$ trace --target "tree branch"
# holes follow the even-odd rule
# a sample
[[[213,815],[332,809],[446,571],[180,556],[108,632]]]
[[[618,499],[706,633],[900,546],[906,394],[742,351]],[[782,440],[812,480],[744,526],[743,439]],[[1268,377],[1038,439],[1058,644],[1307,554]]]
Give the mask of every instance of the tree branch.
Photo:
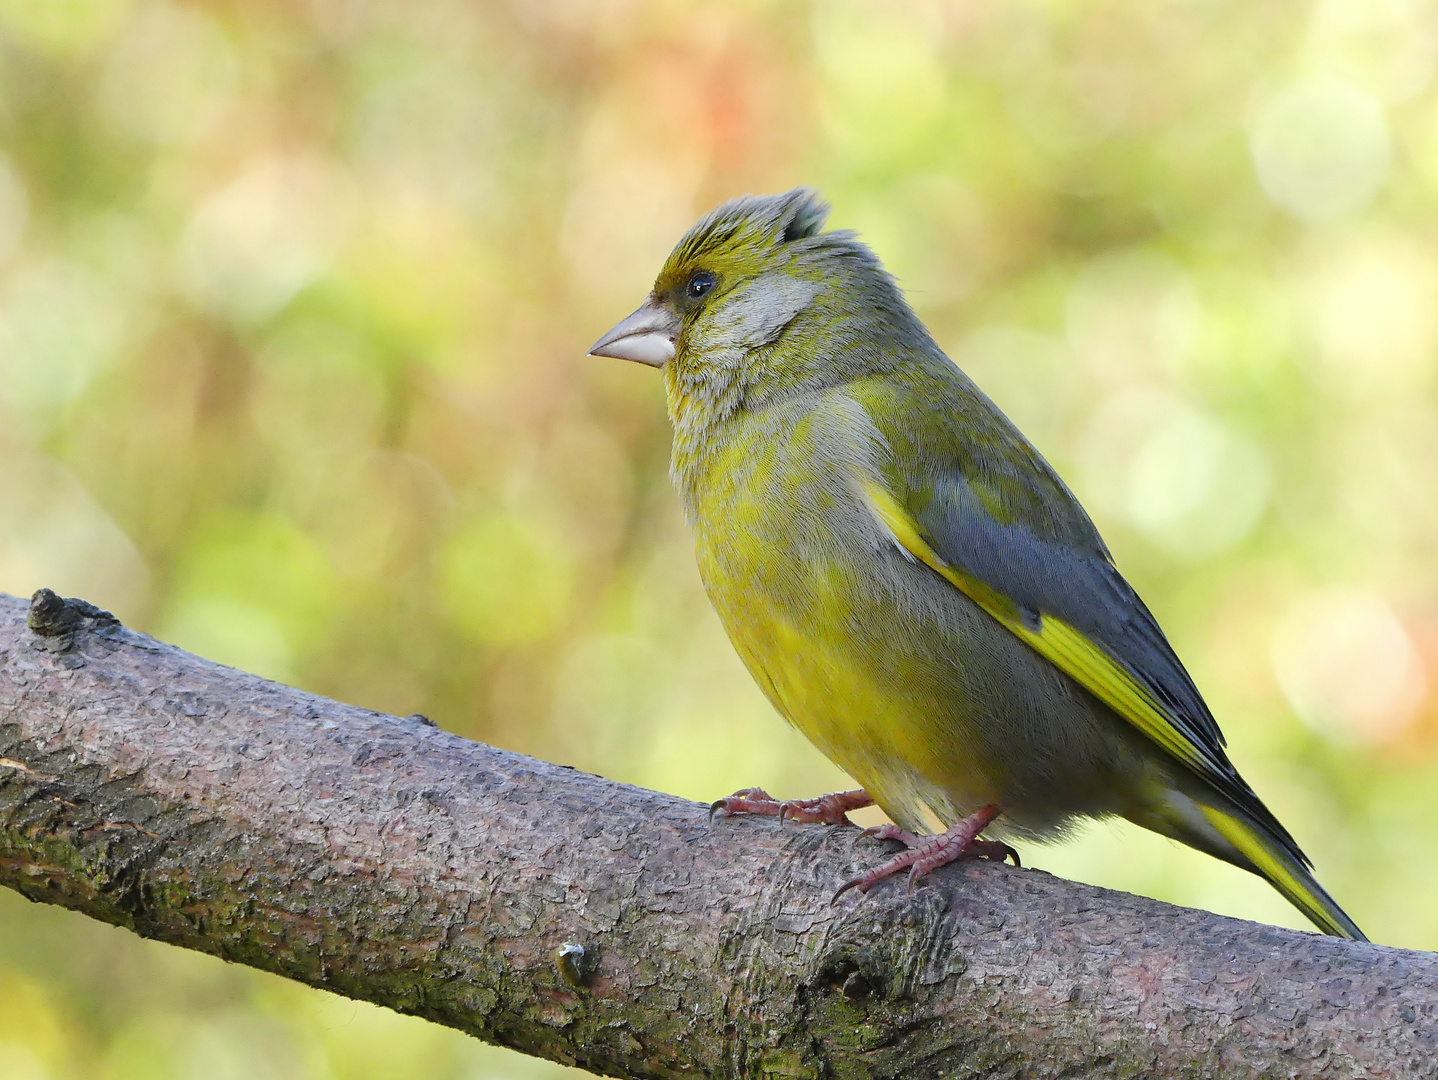
[[[1438,1076],[1438,957],[1251,924],[1055,879],[1040,872],[973,862],[944,870],[911,896],[894,884],[829,905],[837,885],[886,850],[853,830],[737,818],[708,825],[704,807],[467,741],[425,723],[346,706],[205,661],[121,627],[101,611],[40,593],[27,629],[25,602],[0,595],[0,884],[142,934],[434,1020],[492,1042],[603,1073],[631,1077]]]

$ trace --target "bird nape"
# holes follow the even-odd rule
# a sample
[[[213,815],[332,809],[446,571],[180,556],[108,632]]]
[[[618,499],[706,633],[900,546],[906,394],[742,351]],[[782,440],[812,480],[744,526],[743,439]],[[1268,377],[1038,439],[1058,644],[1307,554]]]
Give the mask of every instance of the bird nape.
[[[955,858],[1018,856],[981,832],[1037,839],[1059,835],[1075,817],[1120,816],[1264,877],[1327,934],[1362,940],[1364,935],[1313,877],[1307,857],[1230,763],[1219,726],[1150,612],[1117,569],[1089,517],[1052,468],[999,409],[943,354],[873,253],[849,231],[822,231],[827,208],[812,191],[733,199],[702,218],[672,251],[644,304],[594,344],[591,354],[638,361],[662,369],[674,435],[671,472],[693,532],[700,578],[738,653],[776,709],[863,786],[860,791],[783,803],[754,788],[715,803],[716,812],[773,814],[814,822],[848,823],[847,811],[876,802],[897,824],[881,831],[906,849],[845,886],[862,891],[907,868],[912,880]]]

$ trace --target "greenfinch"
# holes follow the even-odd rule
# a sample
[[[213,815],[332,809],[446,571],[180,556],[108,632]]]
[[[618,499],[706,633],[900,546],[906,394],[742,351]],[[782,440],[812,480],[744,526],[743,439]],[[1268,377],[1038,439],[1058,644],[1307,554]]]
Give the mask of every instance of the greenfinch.
[[[1230,763],[1219,726],[1149,610],[1117,569],[1094,524],[1050,465],[976,385],[943,354],[876,256],[849,231],[822,231],[828,207],[804,189],[732,200],[703,217],[673,249],[645,303],[596,342],[590,352],[661,368],[673,430],[671,473],[693,532],[702,583],[737,652],[774,707],[863,788],[807,801],[782,802],[752,788],[715,803],[716,809],[844,824],[848,810],[875,803],[895,822],[877,831],[905,849],[844,887],[862,891],[907,868],[911,882],[954,858],[1013,856],[1011,847],[981,832],[1040,840],[1059,836],[1076,817],[1121,817],[1264,877],[1326,934],[1365,940],[1358,927],[1315,880],[1303,851]]]

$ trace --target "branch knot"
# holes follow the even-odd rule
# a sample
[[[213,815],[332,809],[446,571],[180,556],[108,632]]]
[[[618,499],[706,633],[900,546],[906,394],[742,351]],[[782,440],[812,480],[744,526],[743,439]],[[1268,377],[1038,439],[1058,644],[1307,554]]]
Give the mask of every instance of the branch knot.
[[[85,600],[76,598],[62,598],[49,588],[40,588],[33,594],[26,624],[35,633],[43,637],[56,637],[72,633],[80,628],[84,619],[90,619],[99,627],[119,626],[120,622],[113,614]]]

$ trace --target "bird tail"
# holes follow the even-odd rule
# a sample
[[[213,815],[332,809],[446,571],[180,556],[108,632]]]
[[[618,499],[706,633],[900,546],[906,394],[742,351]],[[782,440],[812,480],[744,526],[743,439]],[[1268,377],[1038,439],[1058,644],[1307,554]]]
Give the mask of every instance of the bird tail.
[[[1240,812],[1199,804],[1197,809],[1216,832],[1243,857],[1242,865],[1263,877],[1326,934],[1358,941],[1367,941],[1366,936],[1317,881],[1300,852],[1282,843],[1267,830]]]
[[[1217,805],[1218,799],[1195,798],[1171,789],[1161,811],[1153,807],[1136,822],[1262,876],[1325,934],[1360,941],[1369,940],[1313,876],[1304,855],[1286,835],[1280,837],[1245,812],[1230,805]]]

